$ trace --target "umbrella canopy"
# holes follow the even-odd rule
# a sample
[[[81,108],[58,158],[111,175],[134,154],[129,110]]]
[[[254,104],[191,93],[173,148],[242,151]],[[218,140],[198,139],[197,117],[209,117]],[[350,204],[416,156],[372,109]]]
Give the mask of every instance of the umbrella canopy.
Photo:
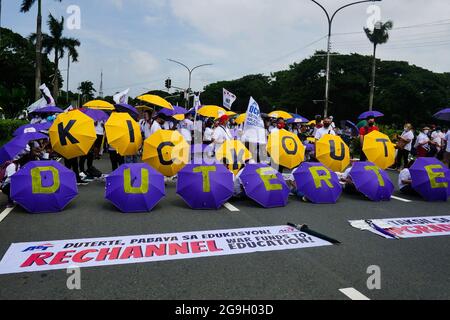
[[[316,157],[322,164],[336,172],[342,172],[349,166],[350,162],[350,150],[343,140],[338,136],[329,135],[325,135],[316,144]]]
[[[118,112],[122,112],[129,113],[131,116],[135,116],[133,117],[139,116],[139,111],[134,107],[128,104],[123,103],[121,104],[117,104],[114,106],[116,111]]]
[[[167,109],[172,110],[174,109],[172,105],[166,100],[156,95],[155,95],[145,94],[147,95],[143,95],[136,98],[139,100],[156,106]]]
[[[336,173],[319,163],[302,163],[293,173],[296,183],[298,191],[305,195],[307,199],[316,204],[336,204],[342,193],[342,188],[339,182],[339,179]]]
[[[166,177],[170,177],[174,176],[188,164],[190,159],[190,149],[189,145],[181,134],[177,131],[159,130],[151,136],[144,142],[143,161],[148,164]]]
[[[378,118],[380,117],[384,117],[384,114],[378,111],[367,111],[369,112],[365,112],[358,117],[358,120],[362,120],[366,119],[370,117]]]
[[[40,124],[30,124],[24,125],[15,130],[15,131],[13,134],[14,137],[27,133],[33,133],[41,131],[48,131],[52,125],[52,123],[48,122],[46,123]]]
[[[373,201],[379,202],[380,201],[389,201],[391,198],[395,188],[388,174],[371,162],[355,162],[349,174],[357,190]]]
[[[106,179],[106,185],[105,198],[111,202],[121,211],[125,213],[150,212],[160,201],[166,194],[165,189],[164,176],[162,175],[146,164],[125,164],[109,175]]]
[[[392,166],[395,162],[396,153],[395,146],[391,141],[389,137],[386,135],[377,131],[374,131],[364,137],[364,142],[363,151],[367,157],[368,160],[384,170]]]
[[[77,182],[76,177],[74,172],[68,169],[56,161],[36,161],[29,163],[18,172],[11,177],[11,198],[15,201],[28,212],[33,213],[52,213],[61,211],[78,195]]]
[[[247,116],[246,114],[242,114],[238,116],[235,120],[236,124],[240,125],[244,123],[246,120]]]
[[[237,140],[229,140],[224,143],[219,149],[216,153],[216,159],[221,162],[225,162],[230,171],[232,171],[236,175],[240,171],[247,161],[252,158],[252,154],[245,146],[241,141]]]
[[[252,164],[246,166],[242,172],[238,176],[242,183],[246,195],[264,208],[268,208],[285,207],[288,203],[290,191],[284,180],[282,175],[274,169],[264,164]]]
[[[183,108],[175,105],[173,110],[166,109],[162,109],[159,113],[169,117],[173,117],[177,115],[184,115],[188,113],[188,111],[187,110]]]
[[[72,159],[81,156],[87,155],[92,147],[97,138],[95,127],[94,120],[80,111],[76,110],[59,115],[53,124],[49,131],[50,139],[53,149],[65,158],[68,159]]]
[[[202,116],[210,118],[214,118],[216,119],[221,117],[227,113],[227,112],[228,111],[221,107],[212,105],[208,105],[210,106],[204,106],[198,110],[198,114]]]
[[[23,152],[27,146],[28,143],[32,141],[44,139],[49,139],[45,134],[34,132],[25,133],[18,136],[14,138],[3,146],[0,150],[0,165],[1,165],[8,161],[13,160],[17,156]]]
[[[237,116],[237,113],[232,111],[227,111],[226,114],[227,116],[232,117]]]
[[[419,193],[422,197],[428,201],[447,201],[450,185],[450,171],[446,168],[444,164],[435,158],[420,158],[415,161],[414,165],[410,168],[410,172],[412,180],[412,188]]]
[[[83,105],[85,106],[83,107],[92,109],[101,110],[113,111],[115,110],[114,105],[106,101],[100,100],[93,100],[89,102]]]
[[[40,108],[33,111],[31,114],[55,114],[61,113],[65,112],[61,109],[55,106],[48,106],[46,107]]]
[[[359,134],[359,130],[356,124],[351,121],[347,120],[346,122],[345,120],[345,126],[349,127],[352,131],[352,135],[354,136],[358,136]]]
[[[148,106],[138,106],[135,108],[139,111],[150,111],[153,109]]]
[[[222,165],[214,165],[200,164],[202,165],[189,164],[182,169],[178,174],[177,192],[190,207],[195,210],[214,209],[218,209],[224,205],[232,196],[234,187],[233,178],[233,174]]]
[[[435,118],[440,120],[449,121],[450,121],[450,108],[449,108],[442,110],[434,115]]]
[[[139,124],[127,113],[118,113],[114,112],[106,123],[105,126],[105,130],[108,142],[121,156],[130,156],[137,155],[140,148],[141,148],[143,140]]]
[[[268,116],[272,118],[282,118],[286,120],[292,119],[293,117],[290,113],[283,111],[276,111],[269,113],[269,115]]]
[[[273,161],[277,164],[287,168],[292,169],[300,165],[304,161],[305,157],[305,151],[306,151],[304,146],[296,134],[294,134],[286,130],[279,130],[269,135],[268,141],[267,150]]]
[[[109,119],[109,115],[105,112],[101,110],[89,109],[84,108],[79,110],[97,122],[103,121],[105,122]]]
[[[293,118],[288,120],[287,123],[308,123],[309,121],[309,120],[302,116],[297,114],[292,114]]]

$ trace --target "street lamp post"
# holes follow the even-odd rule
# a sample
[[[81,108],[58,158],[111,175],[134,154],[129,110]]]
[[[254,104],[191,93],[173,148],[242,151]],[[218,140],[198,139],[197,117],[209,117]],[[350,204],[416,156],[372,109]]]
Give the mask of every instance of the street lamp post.
[[[334,19],[338,12],[348,7],[358,4],[370,2],[379,2],[383,0],[367,0],[350,3],[339,8],[331,15],[325,8],[325,7],[315,0],[310,0],[319,6],[325,13],[328,21],[328,31],[327,54],[327,60],[326,81],[325,104],[324,116],[327,117],[328,115],[329,101],[330,103],[329,96],[330,83],[331,55],[331,44],[332,26]]]
[[[188,95],[191,91],[192,75],[192,74],[196,69],[207,66],[212,66],[212,64],[205,64],[199,65],[193,68],[192,69],[187,66],[184,64],[178,61],[170,59],[167,59],[172,62],[180,65],[187,69],[189,73],[189,85],[187,91]],[[189,97],[187,97],[186,100],[186,106],[189,110]]]

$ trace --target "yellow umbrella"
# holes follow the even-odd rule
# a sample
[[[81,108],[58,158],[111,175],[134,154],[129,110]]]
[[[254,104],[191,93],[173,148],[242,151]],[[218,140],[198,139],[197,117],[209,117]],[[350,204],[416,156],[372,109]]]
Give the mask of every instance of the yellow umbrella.
[[[86,155],[88,154],[97,138],[95,127],[94,120],[80,111],[76,110],[66,113],[60,114],[56,119],[49,131],[49,135],[53,150],[54,150],[65,158],[70,159]]]
[[[235,140],[231,140],[227,141],[220,147],[216,153],[216,159],[221,162],[226,164],[230,171],[231,171],[236,175],[242,168],[248,160],[252,159],[252,154],[245,146],[241,141]]]
[[[210,106],[203,106],[203,107],[199,109],[198,114],[202,116],[210,118],[214,118],[216,119],[222,117],[224,114],[225,116],[227,112],[228,111],[223,108],[218,106],[208,105]]]
[[[316,141],[317,140],[313,137],[309,137],[306,139],[308,142],[315,143]]]
[[[184,118],[186,118],[184,114],[176,114],[178,115],[174,115],[173,118],[178,121],[182,121],[186,119]]]
[[[350,162],[350,150],[343,140],[338,136],[326,135],[316,143],[316,158],[324,165],[336,172],[342,172],[349,166]]]
[[[236,116],[238,114],[236,113],[231,111],[227,111],[226,114],[227,115],[230,117]]]
[[[279,130],[269,135],[268,141],[267,150],[272,160],[276,163],[280,165],[289,169],[293,169],[298,166],[304,161],[305,157],[305,153],[306,149],[300,140],[297,135],[285,130]]]
[[[314,127],[317,123],[316,120],[312,120],[314,121],[310,121],[310,122],[306,124],[309,126],[314,125]]]
[[[140,111],[151,111],[152,109],[150,107],[146,106],[137,106],[136,109]]]
[[[286,120],[292,119],[293,117],[292,115],[287,112],[283,111],[273,111],[275,112],[271,112],[268,116],[274,118],[282,118]]]
[[[174,110],[173,106],[166,100],[156,95],[153,95],[147,94],[145,95],[144,95],[137,97],[138,100],[152,104],[160,107],[163,108],[171,110]]]
[[[384,170],[392,166],[395,162],[395,147],[388,136],[384,134],[377,131],[374,131],[364,137],[364,142],[363,151],[367,157],[368,160]]]
[[[242,114],[238,116],[235,120],[236,124],[240,125],[244,123],[246,120],[247,115],[246,114]]]
[[[106,136],[109,144],[122,156],[133,156],[138,154],[138,152],[142,145],[142,137],[139,124],[127,113],[118,113],[114,112],[106,123],[105,126]]]
[[[101,110],[111,110],[109,111],[115,110],[114,105],[111,104],[111,103],[101,100],[92,100],[92,101],[85,103],[84,106],[86,108]]]
[[[144,142],[143,161],[165,176],[170,177],[174,176],[188,164],[190,160],[190,147],[182,135],[176,131],[159,130]]]

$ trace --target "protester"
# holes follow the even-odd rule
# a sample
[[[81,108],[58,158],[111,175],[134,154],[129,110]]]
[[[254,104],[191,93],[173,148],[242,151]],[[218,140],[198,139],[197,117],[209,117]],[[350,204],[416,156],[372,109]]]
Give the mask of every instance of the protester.
[[[413,128],[411,124],[407,123],[404,127],[404,130],[402,134],[399,138],[397,145],[398,152],[396,160],[396,169],[401,171],[402,167],[402,162],[404,165],[404,167],[406,167],[409,161],[409,156],[411,152],[412,148],[412,143],[414,139],[414,137]]]
[[[160,114],[157,114],[154,119],[150,128],[149,136],[147,137],[146,138],[146,139],[155,133],[160,130],[162,130],[162,126],[163,126],[165,122],[165,118],[164,115]]]
[[[94,144],[94,148],[93,152],[94,154],[94,158],[99,161],[101,154],[102,156],[102,149],[104,138],[105,131],[104,124],[102,121],[96,121],[95,123],[95,127],[97,138]]]
[[[328,134],[330,135],[334,135],[335,136],[336,134],[332,127],[332,119],[330,118],[325,118],[323,123],[323,127],[322,127],[316,131],[314,139],[317,141],[321,140],[321,138]]]
[[[400,172],[398,180],[398,184],[400,192],[406,195],[412,196],[416,196],[420,195],[412,188],[412,180],[411,176],[410,171],[409,169],[414,165],[414,161],[410,161],[402,171]]]
[[[219,119],[218,125],[214,130],[212,142],[214,145],[214,151],[217,152],[220,148],[226,141],[233,140],[232,135],[230,131],[227,127],[228,122],[230,118],[226,115],[221,116]]]
[[[26,155],[22,157],[7,164],[2,181],[0,181],[0,184],[2,192],[3,193],[7,196],[8,200],[7,204],[7,208],[11,208],[14,207],[14,203],[11,197],[11,177],[15,174],[24,166],[30,161],[30,155]]]
[[[212,128],[213,126],[213,122],[211,119],[207,119],[205,123],[205,128],[203,138],[203,143],[207,145],[209,145],[212,143],[214,131]]]
[[[448,130],[445,135],[444,140],[446,144],[446,146],[444,156],[444,161],[448,166],[450,169],[450,130]]]
[[[442,131],[441,127],[435,127],[434,131],[431,134],[431,140],[430,144],[435,148],[435,156],[440,160],[444,159],[443,158],[444,149],[445,145],[445,135]],[[428,155],[432,156],[432,153]]]
[[[361,161],[365,161],[368,159],[367,158],[363,150],[364,146],[364,137],[374,131],[379,131],[379,129],[376,125],[375,119],[374,117],[370,117],[368,118],[367,119],[367,123],[364,127],[360,128],[360,133],[359,131],[360,137],[360,142],[361,146],[360,153],[360,159]]]
[[[415,146],[416,152],[416,156],[419,158],[427,157],[430,150],[430,145],[429,147],[430,140],[428,136],[430,129],[429,127],[424,127],[421,131],[417,138]]]

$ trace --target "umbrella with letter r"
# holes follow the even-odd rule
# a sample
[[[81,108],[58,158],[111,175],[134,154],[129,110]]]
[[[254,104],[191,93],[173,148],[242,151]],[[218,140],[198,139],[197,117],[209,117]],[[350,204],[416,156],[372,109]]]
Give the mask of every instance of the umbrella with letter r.
[[[413,189],[421,195],[426,201],[447,201],[450,189],[450,172],[442,162],[435,158],[418,158],[410,169]]]
[[[53,213],[62,211],[78,194],[77,183],[75,173],[59,163],[55,161],[36,161],[29,163],[18,172],[11,177],[11,196],[13,200],[30,213]]]
[[[371,200],[376,202],[381,201],[389,201],[391,198],[395,188],[388,174],[383,170],[371,162],[355,162],[349,174],[357,190]]]
[[[222,165],[214,165],[202,164],[198,165],[194,164],[188,164],[178,173],[177,190],[177,194],[181,196],[186,203],[193,209],[197,210],[214,209],[216,210],[223,206],[233,195],[234,182],[233,178],[233,174]]]
[[[290,191],[284,180],[282,175],[277,171],[271,167],[265,164],[248,164],[237,177],[241,180],[246,195],[264,208],[269,208],[284,207],[288,204],[288,200]]]
[[[164,176],[146,164],[124,164],[106,178],[106,185],[105,198],[111,202],[122,212],[127,213],[150,212],[160,201],[166,194],[165,189]]]

